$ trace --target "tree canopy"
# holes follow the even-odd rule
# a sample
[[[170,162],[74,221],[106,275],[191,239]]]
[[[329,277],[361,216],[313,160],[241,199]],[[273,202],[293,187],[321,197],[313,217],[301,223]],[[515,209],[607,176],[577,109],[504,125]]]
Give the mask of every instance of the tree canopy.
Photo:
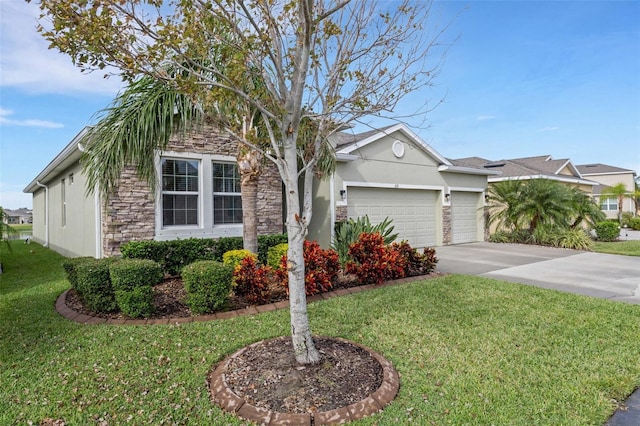
[[[388,2],[336,0],[183,0],[166,3],[160,0],[107,1],[98,0],[40,0],[42,16],[51,22],[39,29],[53,47],[69,55],[75,64],[85,70],[103,70],[113,66],[126,81],[134,82],[143,74],[170,85],[196,105],[201,104],[242,108],[257,119],[267,141],[266,145],[257,143],[246,130],[246,120],[221,120],[219,124],[228,134],[275,163],[283,180],[286,197],[291,325],[296,360],[302,363],[319,361],[319,355],[312,342],[306,309],[302,247],[312,215],[312,183],[329,136],[349,124],[370,116],[390,115],[404,96],[430,87],[440,70],[442,58],[442,35],[446,28],[431,22],[431,1],[409,1]],[[306,132],[303,146],[298,145],[301,130]],[[428,111],[424,106],[416,106],[416,114]]]

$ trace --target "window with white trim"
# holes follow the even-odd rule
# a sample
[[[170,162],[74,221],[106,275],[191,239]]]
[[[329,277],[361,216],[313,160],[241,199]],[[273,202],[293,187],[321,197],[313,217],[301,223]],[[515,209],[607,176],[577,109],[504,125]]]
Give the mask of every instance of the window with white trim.
[[[602,199],[600,204],[601,206],[601,210],[606,211],[617,211],[618,209],[618,200],[615,198],[606,198]]]
[[[237,164],[233,163],[216,162],[212,162],[213,194],[213,221],[214,225],[221,224],[242,224],[242,207],[240,187],[240,179]]]
[[[199,225],[199,199],[200,195],[199,188],[199,161],[181,159],[163,158],[161,163],[162,175],[162,223],[163,227],[170,226],[195,226]]]
[[[156,199],[156,240],[192,238],[213,238],[242,236],[242,212],[239,174],[235,157],[226,155],[191,153],[175,152],[164,152],[157,157],[157,174],[159,182],[159,193]]]

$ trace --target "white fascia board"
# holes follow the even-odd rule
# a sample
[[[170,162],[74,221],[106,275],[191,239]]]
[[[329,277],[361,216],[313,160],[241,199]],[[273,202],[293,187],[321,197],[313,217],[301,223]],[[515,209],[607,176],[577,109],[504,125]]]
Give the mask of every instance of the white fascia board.
[[[561,170],[567,166],[569,166],[572,170],[577,176],[578,178],[582,179],[583,177],[579,171],[573,164],[570,160],[568,160],[559,168],[553,173],[555,174],[559,174]]]
[[[81,152],[78,146],[79,143],[89,130],[91,128],[87,126],[81,130],[65,148],[38,174],[36,178],[31,181],[23,191],[26,193],[32,193],[36,191],[38,187],[37,182],[46,183],[60,172],[74,163],[79,160],[81,156]]]
[[[448,165],[441,165],[437,168],[439,172],[445,172],[465,174],[472,174],[479,175],[494,176],[501,175],[503,172],[490,170],[458,166]]]
[[[350,145],[336,152],[336,154],[350,154],[355,151],[386,136],[389,136],[393,133],[399,131],[412,140],[429,155],[436,159],[439,163],[447,165],[452,165],[449,161],[432,148],[402,122],[379,132],[363,140]]]
[[[347,189],[349,187],[376,188],[389,189],[406,189],[429,190],[444,190],[444,186],[428,185],[403,184],[385,183],[367,182],[353,181],[343,181],[343,189]]]
[[[488,182],[492,183],[511,180],[524,180],[543,179],[547,179],[561,182],[566,183],[570,183],[587,185],[596,186],[600,183],[584,179],[562,175],[551,176],[547,175],[529,175],[527,176],[498,177],[492,177],[488,178]]]
[[[336,160],[339,162],[350,162],[356,160],[361,157],[356,155],[336,153]]]
[[[583,173],[582,176],[593,176],[612,175],[620,175],[631,174],[636,175],[636,172],[633,170],[628,170],[624,171],[609,172],[593,173]]]

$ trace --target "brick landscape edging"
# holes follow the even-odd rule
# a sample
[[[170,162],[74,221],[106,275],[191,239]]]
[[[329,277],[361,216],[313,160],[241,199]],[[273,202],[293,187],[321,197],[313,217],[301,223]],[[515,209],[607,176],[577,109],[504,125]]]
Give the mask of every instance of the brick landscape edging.
[[[395,399],[400,387],[399,375],[391,363],[382,356],[365,346],[342,338],[335,337],[317,336],[326,339],[331,339],[361,348],[377,361],[383,370],[383,377],[382,382],[378,389],[361,401],[346,406],[323,412],[307,413],[300,414],[296,413],[277,412],[258,407],[252,405],[236,394],[228,386],[225,380],[225,372],[230,362],[251,348],[269,341],[286,339],[291,337],[279,337],[256,342],[237,351],[218,364],[208,377],[208,383],[212,402],[224,410],[243,419],[263,425],[319,425],[344,423],[370,416],[378,412]]]
[[[83,314],[74,310],[66,305],[66,297],[69,290],[65,290],[57,299],[55,304],[55,308],[58,313],[64,317],[72,321],[85,324],[137,325],[148,325],[177,324],[227,319],[239,316],[250,315],[282,309],[290,307],[288,300],[262,305],[251,306],[242,309],[211,314],[187,317],[166,318],[156,319],[109,319]],[[404,278],[385,282],[379,285],[365,285],[354,287],[339,289],[307,297],[307,302],[310,303],[320,300],[326,300],[336,297],[360,292],[382,287],[402,284],[442,275],[442,274],[435,272],[425,275]]]

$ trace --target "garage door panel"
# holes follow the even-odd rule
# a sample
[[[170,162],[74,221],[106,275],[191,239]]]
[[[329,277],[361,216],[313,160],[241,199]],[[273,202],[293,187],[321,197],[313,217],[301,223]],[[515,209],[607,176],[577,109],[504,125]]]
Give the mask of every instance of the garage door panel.
[[[477,209],[479,193],[465,192],[452,192],[451,212],[452,212],[451,224],[452,228],[452,243],[457,244],[477,241],[478,221],[478,213]]]
[[[381,222],[387,217],[391,218],[394,229],[394,233],[398,233],[398,240],[406,240],[414,247],[423,247],[435,245],[436,239],[435,212],[436,196],[434,191],[372,188],[349,188],[348,193],[348,217],[354,219],[368,214],[371,223],[376,224]]]

